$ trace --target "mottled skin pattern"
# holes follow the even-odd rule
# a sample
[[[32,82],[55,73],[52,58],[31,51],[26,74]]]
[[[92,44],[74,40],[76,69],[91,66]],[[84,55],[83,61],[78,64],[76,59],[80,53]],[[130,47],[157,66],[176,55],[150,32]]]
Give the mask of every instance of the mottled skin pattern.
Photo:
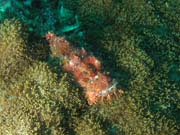
[[[90,105],[94,104],[100,100],[108,99],[109,100],[110,99],[112,95],[116,95],[117,92],[121,94],[124,92],[121,90],[117,90],[116,87],[116,83],[113,84],[111,78],[106,75],[103,74],[101,70],[101,65],[100,61],[95,58],[94,56],[88,55],[86,51],[82,48],[81,50],[76,49],[71,46],[69,42],[62,37],[58,37],[56,36],[52,33],[48,33],[45,38],[49,41],[52,53],[56,56],[63,58],[64,60],[63,68],[67,71],[73,74],[75,79],[80,85],[80,86],[84,88],[86,97],[88,101],[89,105]]]

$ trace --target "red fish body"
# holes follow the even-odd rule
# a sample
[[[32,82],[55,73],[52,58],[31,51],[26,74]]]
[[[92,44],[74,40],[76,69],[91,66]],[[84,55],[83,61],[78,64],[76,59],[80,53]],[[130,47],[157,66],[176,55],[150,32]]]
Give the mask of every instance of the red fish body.
[[[58,37],[51,33],[46,34],[46,39],[49,41],[51,50],[53,54],[54,55],[63,58],[65,62],[64,63],[63,68],[67,71],[73,74],[74,78],[85,91],[85,95],[89,104],[91,105],[94,104],[100,100],[106,98],[106,99],[110,99],[110,95],[111,96],[117,93],[117,91],[121,93],[122,95],[123,91],[121,90],[117,90],[116,86],[116,82],[114,83],[108,76],[104,75],[101,71],[101,64],[99,60],[98,60],[93,56],[88,55],[85,49],[79,50],[72,47],[69,42],[62,37]]]

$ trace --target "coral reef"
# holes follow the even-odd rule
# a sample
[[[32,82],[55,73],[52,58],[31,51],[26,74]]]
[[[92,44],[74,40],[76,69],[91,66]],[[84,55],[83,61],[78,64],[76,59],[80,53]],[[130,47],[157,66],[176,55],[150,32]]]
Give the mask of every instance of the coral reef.
[[[100,135],[106,135],[106,134],[103,130],[103,129],[99,123],[94,121],[93,118],[92,118],[89,116],[84,116],[84,117],[76,121],[76,124],[74,125],[75,127],[75,132],[79,135],[88,135],[86,134],[91,135],[97,134]]]
[[[0,0],[0,135],[7,135],[82,135],[87,134],[98,135],[96,134],[108,135],[178,135],[180,130],[180,96],[179,92],[180,88],[180,56],[179,35],[180,27],[179,0],[117,0],[11,0]],[[87,56],[95,56],[101,63],[100,65],[92,66],[95,71],[99,68],[102,74],[115,79],[118,83],[115,87],[124,89],[125,91],[123,96],[115,98],[109,102],[99,103],[89,106],[83,92],[83,88],[77,85],[75,78],[70,74],[65,72],[63,67],[67,60],[63,60],[61,56],[51,52],[52,48],[48,47],[48,43],[43,36],[49,31],[63,37],[72,44],[74,48],[83,48],[89,52]],[[87,61],[94,61],[94,57],[90,57]],[[65,47],[63,53],[69,52]]]
[[[14,84],[13,84],[0,102],[1,110],[0,119],[1,117],[0,126],[0,134],[4,135],[7,134],[23,134],[21,135],[29,134],[27,135],[34,134],[54,134],[54,135],[64,133],[60,125],[62,117],[60,115],[60,109],[57,101],[53,99],[53,93],[59,94],[61,90],[58,84],[55,79],[56,79],[56,75],[52,73],[48,68],[46,64],[42,63],[34,63],[29,69],[25,70],[23,76]]]
[[[10,20],[5,20],[0,26],[0,68],[1,73],[0,76],[3,80],[8,82],[9,81],[13,79],[13,77],[15,77],[21,74],[22,70],[27,66],[29,65],[30,61],[26,53],[26,41],[27,35],[24,30],[23,32],[22,30],[23,28],[20,22],[14,19]]]

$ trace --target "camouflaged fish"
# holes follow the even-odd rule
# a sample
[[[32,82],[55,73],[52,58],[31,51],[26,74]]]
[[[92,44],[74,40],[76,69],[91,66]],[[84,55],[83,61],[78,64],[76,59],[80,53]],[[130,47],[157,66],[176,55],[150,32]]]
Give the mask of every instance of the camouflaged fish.
[[[122,94],[123,94],[123,91],[116,88],[117,82],[112,80],[110,77],[102,73],[100,61],[94,56],[88,54],[84,48],[80,49],[77,49],[72,46],[64,37],[58,37],[52,33],[49,32],[46,36],[46,38],[49,42],[52,53],[54,56],[59,57],[64,60],[63,66],[64,70],[65,70],[72,74],[77,82],[85,91],[85,95],[90,106],[100,101],[109,100],[110,100],[113,95],[117,95],[117,93]]]

